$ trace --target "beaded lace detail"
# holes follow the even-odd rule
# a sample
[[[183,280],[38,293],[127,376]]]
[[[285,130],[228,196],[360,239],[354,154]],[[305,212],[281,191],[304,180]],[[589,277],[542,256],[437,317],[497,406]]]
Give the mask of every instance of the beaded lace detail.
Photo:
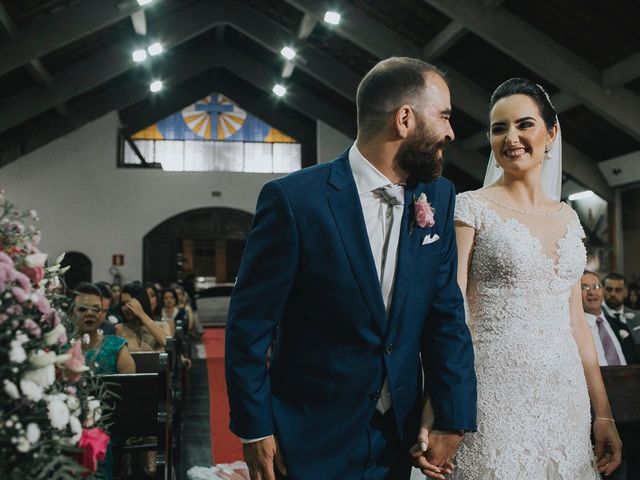
[[[599,479],[590,442],[590,408],[584,372],[570,326],[569,301],[571,290],[582,274],[586,261],[586,251],[582,241],[584,232],[574,211],[566,205],[560,206],[556,216],[534,216],[489,203],[481,194],[466,192],[457,196],[455,220],[475,228],[475,240],[470,264],[466,297],[469,309],[468,322],[473,337],[478,388],[478,432],[466,435],[456,457],[457,466],[450,478],[457,480],[584,480]]]

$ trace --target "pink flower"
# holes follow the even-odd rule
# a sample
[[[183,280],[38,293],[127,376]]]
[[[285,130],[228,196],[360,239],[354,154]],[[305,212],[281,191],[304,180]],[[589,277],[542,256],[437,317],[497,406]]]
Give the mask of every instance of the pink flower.
[[[12,287],[11,291],[16,300],[20,303],[24,303],[30,299],[30,297],[27,292],[25,292],[22,288],[18,287]]]
[[[95,473],[97,469],[97,462],[105,459],[108,443],[109,445],[110,438],[101,428],[93,428],[91,429],[83,429],[81,437],[77,445],[83,451],[80,455],[79,462],[82,466],[89,470],[89,473]]]
[[[40,266],[34,267],[22,267],[21,272],[28,276],[35,285],[38,285],[45,275],[44,267]]]
[[[414,196],[415,222],[419,227],[424,228],[430,228],[435,225],[434,210],[428,201],[425,193],[421,193],[417,200]]]
[[[14,264],[12,259],[5,253],[1,251],[0,252],[0,263],[5,263],[11,266]]]
[[[82,352],[82,342],[76,342],[66,353],[72,356],[63,363],[65,370],[62,374],[66,380],[73,383],[77,382],[81,377],[82,373],[88,370],[88,368],[85,364],[85,358]]]
[[[17,271],[14,271],[13,275],[13,279],[18,282],[20,286],[25,292],[30,293],[32,288],[31,283],[29,277],[22,273]]]
[[[36,297],[34,303],[35,305],[42,314],[46,314],[50,312],[51,308],[49,302],[45,296],[41,295],[37,295],[36,293]]]
[[[41,330],[37,323],[32,319],[31,318],[27,318],[24,322],[24,328],[30,332],[34,337],[39,338],[41,335]]]

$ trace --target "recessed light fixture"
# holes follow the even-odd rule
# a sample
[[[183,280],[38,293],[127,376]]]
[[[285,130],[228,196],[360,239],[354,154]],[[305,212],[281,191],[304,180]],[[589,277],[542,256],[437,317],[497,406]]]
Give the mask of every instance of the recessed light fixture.
[[[141,6],[143,6],[151,3],[154,0],[137,0],[137,3]]]
[[[163,48],[161,44],[158,42],[156,42],[152,44],[147,48],[149,55],[154,56],[155,56],[163,52]]]
[[[340,14],[334,11],[327,11],[324,16],[324,21],[329,24],[334,25],[338,25],[340,21],[341,18]]]
[[[150,85],[150,91],[155,93],[163,89],[163,82],[160,80],[154,80]]]
[[[280,84],[275,84],[272,90],[274,94],[275,94],[280,97],[284,96],[286,92],[286,88]]]
[[[286,46],[282,48],[281,52],[280,52],[282,56],[288,60],[292,60],[296,55],[296,51],[291,48],[287,46]]]
[[[579,192],[569,195],[568,199],[569,201],[573,201],[585,199],[595,196],[594,192],[590,190]]]
[[[143,49],[139,49],[137,50],[136,50],[132,53],[132,57],[134,62],[140,62],[144,61],[147,57],[147,52]]]

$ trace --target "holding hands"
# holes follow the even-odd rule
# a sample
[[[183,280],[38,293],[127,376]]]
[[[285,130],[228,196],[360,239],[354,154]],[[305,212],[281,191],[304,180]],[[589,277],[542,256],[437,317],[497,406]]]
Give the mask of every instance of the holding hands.
[[[595,443],[594,452],[596,456],[598,472],[606,476],[614,472],[621,463],[622,444],[614,422],[611,418],[597,417],[596,416],[593,427]]]
[[[254,442],[243,444],[243,455],[249,471],[251,480],[276,480],[274,466],[284,475],[286,475],[286,471],[279,447],[278,446],[275,437],[272,435]]]
[[[417,443],[410,449],[410,453],[414,460],[414,465],[421,470],[421,472],[429,478],[441,480],[445,479],[444,475],[452,473],[455,467],[453,463],[453,459],[460,444],[464,436],[461,432],[452,430],[448,431],[434,430],[430,432],[423,426],[420,430]]]

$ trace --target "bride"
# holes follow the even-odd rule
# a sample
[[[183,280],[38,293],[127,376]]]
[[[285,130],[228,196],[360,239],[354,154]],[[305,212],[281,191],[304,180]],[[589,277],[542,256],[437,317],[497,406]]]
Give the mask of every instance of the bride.
[[[455,217],[459,259],[458,281],[468,303],[468,322],[473,337],[478,381],[478,431],[465,436],[456,456],[457,466],[448,478],[464,480],[592,480],[611,473],[620,465],[621,445],[602,380],[592,337],[583,315],[580,280],[585,264],[584,232],[575,213],[566,203],[559,203],[561,182],[561,137],[555,110],[543,88],[529,80],[514,78],[500,85],[492,95],[489,134],[492,152],[483,189],[458,195]],[[432,478],[442,478],[454,467],[451,463],[443,465],[441,470],[427,462],[422,472]],[[593,452],[590,440],[590,403],[595,414],[593,425],[595,448]]]

